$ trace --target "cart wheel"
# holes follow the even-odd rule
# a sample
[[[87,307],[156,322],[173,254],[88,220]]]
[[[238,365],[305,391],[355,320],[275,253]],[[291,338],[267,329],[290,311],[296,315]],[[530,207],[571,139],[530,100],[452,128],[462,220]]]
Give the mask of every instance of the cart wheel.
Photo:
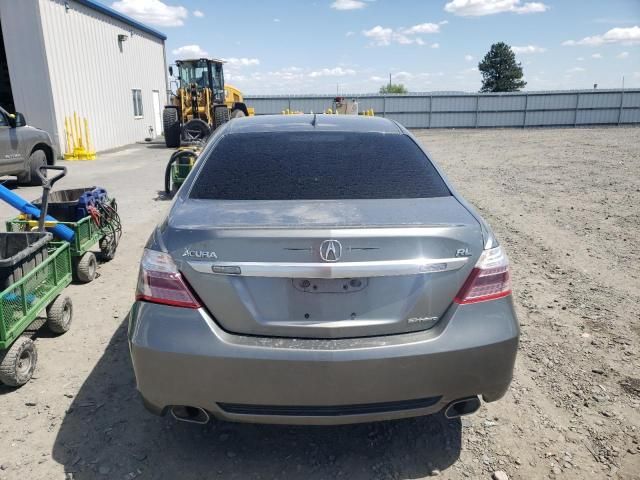
[[[0,381],[6,385],[14,387],[22,386],[30,380],[36,367],[37,359],[37,351],[34,343],[29,337],[21,336],[13,343],[9,349],[0,354]]]
[[[116,251],[116,246],[114,240],[106,237],[104,237],[100,240],[99,245],[101,252],[100,256],[101,260],[106,262],[111,260],[115,257]]]
[[[88,283],[94,280],[96,275],[97,267],[97,263],[95,255],[91,252],[87,252],[81,256],[77,264],[75,269],[76,279],[83,283]]]
[[[73,310],[72,300],[67,296],[59,295],[47,308],[47,326],[53,333],[62,334],[68,331],[72,322]]]

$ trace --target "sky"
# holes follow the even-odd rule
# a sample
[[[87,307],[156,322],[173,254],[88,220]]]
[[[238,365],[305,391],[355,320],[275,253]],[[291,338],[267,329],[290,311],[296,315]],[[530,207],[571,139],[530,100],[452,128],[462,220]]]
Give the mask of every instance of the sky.
[[[248,94],[374,93],[391,78],[414,92],[441,91],[478,91],[481,85],[478,63],[495,42],[504,41],[512,47],[524,71],[525,90],[550,90],[584,88],[615,88],[624,87],[640,87],[640,0],[286,0],[100,0],[105,4],[166,34],[167,60],[208,56],[225,60],[225,80]]]

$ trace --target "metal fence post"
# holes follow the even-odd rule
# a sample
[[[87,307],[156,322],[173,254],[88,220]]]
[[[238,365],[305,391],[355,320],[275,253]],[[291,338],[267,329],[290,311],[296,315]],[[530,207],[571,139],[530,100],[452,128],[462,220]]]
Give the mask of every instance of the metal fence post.
[[[526,93],[525,96],[525,102],[523,119],[523,123],[522,128],[525,128],[526,126],[527,115],[528,103],[528,93]]]
[[[382,113],[383,118],[386,118],[386,95],[384,95],[383,98],[383,115]]]
[[[621,98],[620,102],[619,113],[617,123],[618,127],[619,126],[621,122],[621,120],[623,109],[624,91],[624,89],[622,89],[621,94]]]
[[[577,92],[576,97],[576,102],[574,114],[574,127],[578,126],[577,125],[577,122],[579,106],[580,96],[580,92]]]
[[[427,128],[431,128],[432,115],[433,109],[433,95],[430,95],[429,98],[429,104],[428,119],[428,123]]]
[[[475,128],[478,128],[478,124],[479,108],[479,94],[480,93],[476,94],[476,98],[475,117]]]

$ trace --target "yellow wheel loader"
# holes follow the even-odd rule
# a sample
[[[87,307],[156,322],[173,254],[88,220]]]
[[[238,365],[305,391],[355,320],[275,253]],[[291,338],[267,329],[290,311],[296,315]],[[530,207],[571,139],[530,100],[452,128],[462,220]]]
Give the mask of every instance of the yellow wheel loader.
[[[229,85],[225,89],[223,70],[223,60],[203,59],[176,60],[178,88],[175,93],[171,94],[170,103],[163,110],[163,124],[166,147],[177,148],[183,142],[191,144],[204,141],[214,130],[231,119],[253,114],[253,109],[248,109],[239,90]],[[173,76],[173,66],[169,66],[169,74]]]

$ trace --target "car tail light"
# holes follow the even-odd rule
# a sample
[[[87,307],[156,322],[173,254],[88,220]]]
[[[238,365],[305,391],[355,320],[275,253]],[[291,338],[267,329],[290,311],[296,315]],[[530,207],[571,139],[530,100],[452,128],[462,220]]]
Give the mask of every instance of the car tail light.
[[[179,307],[196,309],[202,307],[187,285],[170,255],[165,253],[148,249],[144,249],[139,275],[135,300],[139,300]]]
[[[455,298],[454,301],[459,304],[468,304],[501,298],[511,294],[511,288],[508,259],[502,247],[497,247],[483,251],[477,263]]]

